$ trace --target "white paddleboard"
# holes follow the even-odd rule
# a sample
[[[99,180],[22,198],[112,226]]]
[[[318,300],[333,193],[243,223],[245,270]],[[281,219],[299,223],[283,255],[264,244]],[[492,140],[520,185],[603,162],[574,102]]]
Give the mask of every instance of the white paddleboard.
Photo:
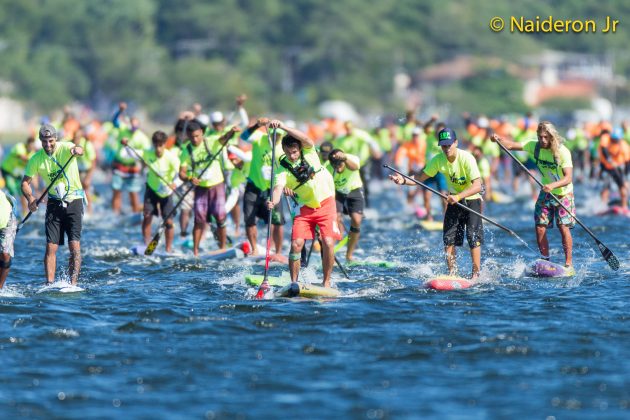
[[[52,292],[57,293],[73,293],[82,292],[86,290],[76,285],[73,285],[69,283],[61,282],[56,282],[45,286],[38,290],[37,293],[48,293]]]

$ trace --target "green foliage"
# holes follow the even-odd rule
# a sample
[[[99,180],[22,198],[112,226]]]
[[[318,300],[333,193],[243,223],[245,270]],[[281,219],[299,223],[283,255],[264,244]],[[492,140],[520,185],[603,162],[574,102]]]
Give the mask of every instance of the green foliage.
[[[490,0],[343,0],[324,2],[318,0],[268,1],[244,0],[83,0],[0,0],[0,78],[13,84],[12,95],[38,105],[45,112],[76,99],[89,103],[134,101],[159,118],[170,121],[175,112],[195,102],[223,110],[232,108],[234,96],[245,91],[251,98],[248,107],[255,113],[271,110],[300,116],[312,113],[320,100],[346,99],[363,111],[376,111],[401,106],[393,96],[393,75],[403,70],[413,77],[421,68],[465,54],[477,57],[501,57],[505,64],[521,65],[524,56],[548,49],[597,53],[620,52],[614,56],[616,70],[623,74],[630,68],[630,56],[622,52],[627,44],[627,30],[615,35],[533,35],[491,32],[487,24],[492,16],[548,16],[603,19],[607,15],[622,21],[630,15],[630,3],[587,0],[528,0],[521,2],[497,2]],[[437,100],[450,102],[452,108],[486,113],[523,112],[521,82],[499,67],[438,89]],[[628,100],[628,95],[621,89],[619,98]]]

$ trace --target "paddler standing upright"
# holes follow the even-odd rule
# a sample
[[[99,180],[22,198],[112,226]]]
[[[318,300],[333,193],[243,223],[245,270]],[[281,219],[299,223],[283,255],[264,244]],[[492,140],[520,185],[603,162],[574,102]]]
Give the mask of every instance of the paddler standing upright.
[[[291,248],[289,256],[289,267],[292,283],[297,283],[301,257],[301,251],[306,240],[314,239],[315,227],[319,226],[322,243],[323,256],[322,260],[324,280],[323,287],[330,287],[330,279],[334,262],[334,242],[342,238],[336,222],[335,186],[331,173],[322,166],[313,141],[300,131],[277,120],[272,120],[269,124],[269,130],[282,129],[287,133],[282,140],[282,147],[284,155],[280,157],[278,171],[274,176],[275,182],[271,200],[267,202],[267,207],[270,211],[280,202],[283,191],[288,192],[293,195],[301,206],[299,214],[294,218],[291,239]]]
[[[548,227],[552,226],[555,219],[561,235],[565,256],[565,267],[572,270],[572,238],[570,230],[574,227],[575,221],[571,214],[575,214],[575,208],[572,179],[573,169],[571,152],[562,144],[563,140],[551,122],[543,121],[537,125],[537,139],[523,143],[519,143],[506,139],[502,139],[495,133],[491,138],[494,143],[498,141],[509,150],[525,150],[533,160],[543,176],[542,181],[544,185],[537,198],[534,217],[535,221],[536,236],[539,249],[544,259],[549,260],[549,246],[546,232]],[[571,213],[566,212],[550,194],[554,194]]]
[[[28,160],[21,186],[22,191],[28,202],[29,211],[34,212],[38,209],[37,199],[33,195],[30,184],[36,175],[40,175],[43,179],[46,186],[54,181],[48,193],[45,222],[46,240],[47,244],[44,261],[44,265],[48,284],[54,283],[56,268],[56,253],[59,246],[64,244],[64,234],[68,236],[70,254],[68,274],[73,285],[77,284],[81,263],[81,255],[80,244],[85,196],[80,179],[77,161],[71,159],[76,155],[81,156],[84,152],[81,146],[77,146],[69,142],[57,142],[57,131],[51,124],[43,124],[39,131],[39,137],[43,147]]]
[[[454,204],[458,202],[481,214],[481,196],[482,184],[479,170],[476,160],[470,152],[458,149],[458,142],[456,134],[452,129],[444,128],[438,132],[437,139],[442,152],[431,159],[419,177],[414,176],[418,181],[423,182],[439,173],[445,174],[449,193],[444,217],[443,236],[449,275],[457,274],[455,246],[462,246],[465,232],[470,249],[472,264],[472,279],[478,278],[480,270],[481,248],[483,241],[483,225],[482,218]],[[398,174],[390,175],[390,177],[397,185],[417,185]]]

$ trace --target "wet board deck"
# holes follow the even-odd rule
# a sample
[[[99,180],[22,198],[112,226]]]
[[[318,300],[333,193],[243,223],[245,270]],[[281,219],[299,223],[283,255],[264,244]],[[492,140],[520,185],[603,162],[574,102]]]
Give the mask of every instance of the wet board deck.
[[[514,198],[506,194],[499,191],[493,191],[491,195],[491,201],[497,203],[505,203],[505,204],[514,202]]]
[[[321,286],[299,282],[300,291],[298,296],[307,298],[330,297],[336,297],[340,295],[339,289],[327,288]],[[289,277],[268,276],[268,281],[271,286],[278,286],[282,288],[274,292],[275,296],[284,297],[289,297],[289,289],[291,282]],[[245,278],[247,284],[254,286],[259,286],[263,280],[264,275],[246,275]]]
[[[425,283],[426,287],[436,290],[457,290],[466,289],[477,283],[471,280],[456,276],[442,275],[434,278],[430,279]]]
[[[324,287],[311,284],[303,283],[298,282],[299,288],[299,297],[312,298],[338,297],[340,294],[339,290],[334,288]],[[290,284],[283,287],[274,293],[276,296],[285,297],[290,297],[289,294]]]
[[[185,254],[176,252],[167,253],[165,250],[156,250],[150,255],[156,257],[174,257],[178,258],[185,257]],[[146,245],[142,244],[143,245],[137,245],[130,248],[131,254],[138,256],[144,256],[145,248],[146,250]]]
[[[430,231],[442,231],[443,229],[443,222],[439,221],[428,221],[424,220],[419,222],[419,225],[424,229]]]
[[[67,283],[56,282],[52,284],[44,286],[36,292],[39,293],[73,293],[82,292],[86,290],[78,286]]]
[[[368,267],[391,268],[395,268],[399,266],[396,262],[388,261],[378,261],[362,260],[364,261],[357,260],[353,260],[346,263],[346,267]]]
[[[574,276],[576,273],[573,267],[568,268],[563,265],[557,264],[546,260],[538,259],[526,270],[528,274],[537,277],[544,277],[548,278],[561,277],[567,277]]]
[[[273,255],[270,255],[270,263],[282,264],[287,265],[289,262],[287,257],[282,255],[275,254],[271,254]],[[266,256],[264,255],[258,255],[254,256],[248,256],[248,259],[255,261],[260,262],[264,265]]]
[[[285,286],[290,284],[290,278],[287,276],[277,277],[279,276],[268,276],[268,281],[271,286]],[[261,286],[264,276],[260,275],[249,274],[245,276],[245,280],[247,284],[255,286]]]

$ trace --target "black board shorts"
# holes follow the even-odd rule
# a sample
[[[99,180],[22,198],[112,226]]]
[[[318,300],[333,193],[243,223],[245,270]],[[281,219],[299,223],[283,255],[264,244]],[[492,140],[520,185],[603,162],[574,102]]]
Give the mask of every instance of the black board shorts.
[[[348,215],[352,213],[357,213],[362,214],[365,206],[365,200],[363,188],[358,188],[351,191],[347,194],[343,194],[337,191],[335,196],[336,198],[336,207],[338,213],[342,213]]]
[[[65,207],[62,201],[56,200],[49,197],[46,210],[45,223],[46,238],[48,243],[60,245],[64,245],[64,235],[67,235],[69,241],[80,241],[82,229],[82,221],[84,210],[82,199],[76,199],[68,203]]]
[[[152,215],[157,216],[161,215],[162,219],[166,220],[167,216],[173,217],[175,214],[170,215],[174,208],[173,194],[166,197],[160,197],[146,184],[144,199],[144,207],[143,214],[145,218]]]
[[[443,240],[445,246],[462,246],[465,232],[470,249],[483,245],[483,227],[482,218],[456,205],[448,204],[444,218],[443,231]],[[460,203],[481,214],[481,199],[474,199],[472,200],[462,200]]]
[[[255,226],[258,218],[262,219],[267,224],[269,216],[269,211],[267,207],[268,191],[262,191],[250,182],[247,183],[243,197],[243,209],[245,225],[247,227]],[[272,225],[284,225],[285,221],[282,208],[282,199],[274,208],[272,214]]]

